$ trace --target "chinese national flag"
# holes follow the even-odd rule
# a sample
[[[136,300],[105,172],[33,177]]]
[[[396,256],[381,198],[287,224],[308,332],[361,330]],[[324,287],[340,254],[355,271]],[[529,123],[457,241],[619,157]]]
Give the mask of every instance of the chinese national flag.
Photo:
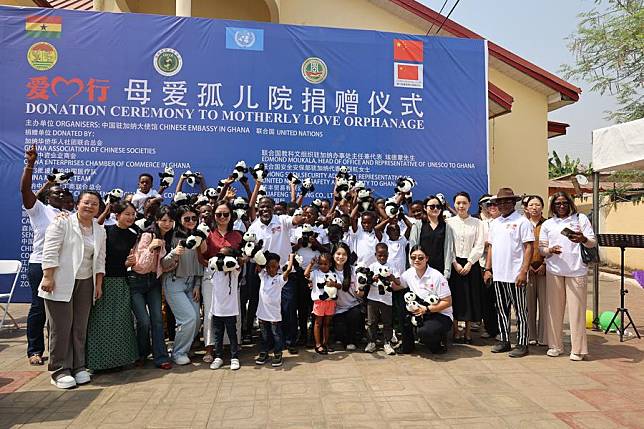
[[[419,80],[418,69],[418,65],[410,65],[399,64],[398,67],[397,79],[414,80]]]
[[[394,39],[394,61],[400,61],[423,62],[423,41],[419,41],[400,39]]]

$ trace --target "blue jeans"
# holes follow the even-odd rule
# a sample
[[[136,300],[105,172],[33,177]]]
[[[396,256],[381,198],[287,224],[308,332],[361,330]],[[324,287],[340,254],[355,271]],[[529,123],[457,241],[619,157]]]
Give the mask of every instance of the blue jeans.
[[[272,348],[275,354],[281,353],[284,347],[282,329],[282,322],[269,322],[260,320],[260,333],[261,331],[260,352],[268,353]]]
[[[145,359],[152,349],[155,365],[159,366],[169,360],[165,343],[161,307],[161,287],[160,282],[156,277],[156,273],[141,275],[131,272],[128,276],[128,282],[130,287],[131,301],[131,306],[136,320],[137,334],[138,354],[140,359]],[[152,341],[152,347],[150,347],[150,336]]]
[[[187,356],[189,352],[199,327],[200,313],[200,304],[193,299],[193,291],[197,277],[190,277],[184,278],[166,274],[163,280],[163,288],[166,300],[173,312],[176,322],[176,330],[172,354],[174,360],[181,356]]]
[[[236,327],[237,316],[228,316],[224,317],[212,316],[212,322],[214,334],[214,341],[215,357],[219,358],[223,358],[223,343],[224,329],[227,333],[230,341],[231,359],[237,359],[239,354],[239,346]]]
[[[37,263],[29,263],[27,274],[32,294],[31,303],[27,319],[27,339],[28,343],[27,352],[27,356],[38,355],[42,356],[45,349],[43,332],[46,318],[44,299],[38,296],[38,289],[43,276],[41,264]]]
[[[294,274],[290,274],[287,282],[283,287],[281,293],[281,306],[282,326],[284,337],[283,337],[286,347],[294,346],[296,342],[297,338],[298,323],[297,312],[298,303],[297,298],[297,280]]]

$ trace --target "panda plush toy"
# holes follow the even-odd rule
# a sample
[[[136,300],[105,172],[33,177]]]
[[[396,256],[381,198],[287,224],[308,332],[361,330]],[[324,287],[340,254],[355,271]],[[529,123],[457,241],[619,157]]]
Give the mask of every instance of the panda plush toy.
[[[310,239],[311,237],[315,237],[317,235],[311,225],[307,223],[308,224],[303,224],[301,228],[301,246],[304,248],[309,247],[310,243]]]
[[[335,199],[339,201],[345,200],[349,193],[350,187],[349,182],[346,178],[342,177],[336,177],[335,195]]]
[[[185,248],[188,249],[199,247],[201,244],[207,237],[210,232],[210,229],[206,223],[200,223],[185,240],[181,240],[180,244]]]
[[[298,185],[302,183],[301,179],[294,173],[289,173],[287,177],[288,182],[293,185]]]
[[[197,208],[203,205],[208,204],[210,200],[208,196],[204,194],[199,194],[196,199],[193,205],[196,209]]]
[[[237,163],[234,168],[231,175],[232,178],[237,181],[241,180],[248,171],[248,169],[244,161],[242,160],[238,162]]]
[[[174,177],[175,175],[174,170],[173,168],[168,166],[169,167],[165,167],[163,172],[158,173],[158,175],[160,179],[160,186],[166,188],[172,185],[174,181]]]
[[[416,327],[423,327],[423,317],[412,314],[419,309],[422,305],[426,305],[426,303],[417,297],[417,295],[412,291],[407,291],[404,295],[405,306],[411,321],[412,325]]]
[[[401,209],[400,205],[393,198],[389,198],[385,203],[384,211],[387,216],[387,217],[392,218],[399,216]]]
[[[268,175],[268,171],[264,163],[257,163],[251,170],[251,174],[255,180],[260,182],[264,180]]]
[[[173,203],[177,206],[184,205],[188,203],[188,195],[182,192],[176,192],[174,197],[173,198]]]
[[[243,236],[243,242],[242,253],[247,257],[253,260],[257,265],[261,266],[265,266],[267,261],[266,262],[265,252],[263,248],[264,241],[260,239],[258,240],[256,235],[254,233],[246,232]]]
[[[190,187],[194,187],[194,186],[199,184],[200,182],[200,177],[198,172],[193,173],[189,170],[188,170],[182,174],[182,176],[184,180]]]
[[[386,292],[392,292],[391,281],[389,278],[391,274],[390,270],[385,266],[380,266],[374,274],[378,277],[376,284],[378,291],[379,295],[385,295]]]
[[[105,195],[104,202],[107,204],[114,204],[121,200],[123,196],[124,192],[122,189],[116,188],[115,188]]]
[[[293,263],[293,270],[294,270],[298,268],[302,268],[302,265],[304,260],[302,256],[298,254],[294,254]],[[282,267],[282,271],[286,271],[288,268],[288,264],[286,264]]]
[[[357,199],[358,211],[361,213],[367,211],[374,211],[373,199],[371,196],[371,191],[367,189],[362,189],[358,192]]]
[[[356,276],[357,286],[358,290],[363,291],[368,296],[370,286],[373,284],[373,277],[374,273],[365,265],[360,262],[356,267]]]
[[[399,177],[396,183],[395,192],[405,194],[409,193],[415,187],[416,183],[414,179],[410,177]]]
[[[348,167],[343,165],[338,170],[337,175],[336,173],[336,178],[340,178],[340,177],[344,178],[348,180],[350,176],[350,172]]]
[[[311,179],[307,177],[302,182],[301,187],[301,191],[302,195],[305,195],[316,190],[313,183]]]
[[[51,174],[47,175],[47,179],[49,182],[53,182],[58,185],[64,184],[68,182],[74,175],[74,173],[73,172],[69,172],[65,173],[58,171],[58,169],[54,168]]]
[[[231,256],[227,256],[219,254],[209,259],[208,266],[213,272],[219,271],[224,272],[231,272],[240,268],[237,258]]]
[[[245,215],[248,208],[248,204],[244,198],[242,197],[236,197],[233,201],[233,210],[235,214],[237,219],[240,219]]]
[[[332,272],[327,272],[329,273],[324,273],[323,281],[317,283],[317,287],[323,292],[319,296],[319,300],[326,300],[330,299],[333,300],[337,300],[337,288],[328,286],[328,282],[333,282],[337,283],[338,279],[336,274]]]
[[[207,197],[209,200],[217,198],[219,194],[216,190],[215,188],[210,187],[205,190],[204,189],[203,195]]]
[[[311,203],[311,205],[315,206],[318,210],[321,210],[322,206],[322,200],[318,198],[315,198]]]

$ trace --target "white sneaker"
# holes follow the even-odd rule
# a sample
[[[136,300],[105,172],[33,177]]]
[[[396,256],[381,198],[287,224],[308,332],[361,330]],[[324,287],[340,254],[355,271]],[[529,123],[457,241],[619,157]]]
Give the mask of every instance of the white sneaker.
[[[376,344],[373,342],[371,342],[367,344],[364,351],[368,353],[372,353],[376,351]]]
[[[395,355],[396,353],[392,346],[388,343],[385,343],[384,348],[385,353],[388,355]]]
[[[75,379],[76,384],[81,385],[89,383],[91,379],[90,373],[86,370],[81,370],[75,374],[73,378]]]
[[[174,362],[178,365],[186,365],[191,363],[191,361],[189,357],[185,355],[181,355],[173,358]]]
[[[570,355],[570,360],[573,361],[580,361],[584,360],[584,355],[572,353]]]
[[[234,358],[232,359],[231,360],[230,369],[233,370],[239,370],[240,368],[240,364],[239,359]]]
[[[558,357],[562,352],[562,351],[556,348],[549,348],[546,354],[551,357]]]
[[[355,344],[349,344],[346,346],[346,350],[349,351],[355,351],[356,349],[356,348]]]
[[[215,358],[213,362],[209,365],[210,369],[214,370],[218,369],[222,367],[224,363],[223,359],[219,358]]]
[[[398,339],[395,332],[392,335],[392,337],[390,342],[394,344],[398,343]]]
[[[61,389],[69,389],[75,387],[76,387],[77,384],[75,378],[70,375],[59,376],[55,381],[53,378],[50,380],[51,384]]]

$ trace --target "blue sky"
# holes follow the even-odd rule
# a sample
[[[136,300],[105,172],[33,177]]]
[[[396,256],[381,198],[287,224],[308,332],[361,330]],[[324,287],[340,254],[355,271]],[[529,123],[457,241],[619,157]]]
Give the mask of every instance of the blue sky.
[[[577,13],[589,10],[595,5],[594,0],[545,0],[537,1],[515,0],[461,0],[450,18],[477,33],[547,70],[561,77],[559,71],[561,64],[574,62],[574,58],[567,48],[565,39],[575,31],[578,20]],[[608,94],[602,96],[589,90],[590,85],[585,82],[571,79],[568,81],[583,89],[579,102],[550,113],[548,119],[570,124],[567,135],[549,140],[550,151],[556,150],[559,155],[568,154],[587,163],[591,158],[591,130],[608,126],[612,123],[604,119],[606,110],[613,110],[616,104],[614,98]],[[420,0],[422,2],[438,12],[445,0]],[[442,14],[446,15],[456,0],[449,0]]]

